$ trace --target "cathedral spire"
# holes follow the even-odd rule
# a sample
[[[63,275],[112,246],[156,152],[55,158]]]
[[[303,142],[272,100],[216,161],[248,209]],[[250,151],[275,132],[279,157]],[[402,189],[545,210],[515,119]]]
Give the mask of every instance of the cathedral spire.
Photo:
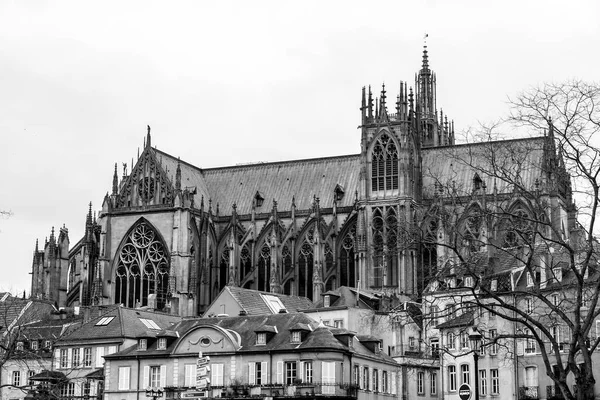
[[[371,86],[369,84],[368,93],[368,118],[371,122],[373,118],[373,99],[371,90]]]
[[[151,133],[150,135],[151,129],[149,125],[147,125],[147,133],[146,144],[145,142],[146,147],[151,147]]]
[[[118,178],[117,167],[117,163],[115,163],[113,179],[112,192],[113,195],[116,195],[118,191]]]

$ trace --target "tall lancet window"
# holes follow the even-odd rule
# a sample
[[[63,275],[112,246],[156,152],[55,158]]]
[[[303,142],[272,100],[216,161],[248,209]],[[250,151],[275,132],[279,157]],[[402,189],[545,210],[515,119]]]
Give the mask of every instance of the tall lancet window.
[[[270,271],[271,255],[271,251],[267,243],[264,243],[261,249],[258,260],[258,272],[257,283],[258,281],[257,289],[261,291],[270,291]]]
[[[121,303],[128,307],[148,306],[148,297],[151,293],[156,295],[156,309],[163,309],[166,303],[168,288],[169,266],[166,248],[162,241],[152,228],[147,223],[143,222],[136,226],[126,240],[119,253],[115,279],[116,286],[115,297],[115,303]]]
[[[377,140],[373,148],[371,156],[371,161],[372,191],[381,191],[398,189],[398,151],[394,142],[389,135],[383,133]]]
[[[314,256],[313,250],[314,236],[314,227],[311,227],[306,234],[303,242],[302,242],[298,256],[298,267],[299,271],[298,282],[298,295],[307,297],[312,300],[313,292],[313,278]]]
[[[341,242],[340,257],[340,285],[343,286],[356,287],[355,266],[355,257],[354,253],[356,232],[356,225],[354,225],[345,235]]]

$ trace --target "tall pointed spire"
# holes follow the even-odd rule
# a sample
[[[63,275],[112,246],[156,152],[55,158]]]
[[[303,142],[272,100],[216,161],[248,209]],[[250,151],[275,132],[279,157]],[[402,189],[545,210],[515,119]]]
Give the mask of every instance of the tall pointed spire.
[[[147,136],[145,145],[148,147],[151,147],[151,133],[150,135],[151,129],[149,125],[147,125]]]
[[[117,194],[118,190],[118,178],[117,167],[117,163],[115,163],[113,179],[112,194],[115,195]]]

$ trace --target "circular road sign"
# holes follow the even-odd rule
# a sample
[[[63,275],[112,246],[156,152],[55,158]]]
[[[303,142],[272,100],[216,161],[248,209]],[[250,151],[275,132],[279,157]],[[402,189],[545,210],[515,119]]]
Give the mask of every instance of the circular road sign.
[[[467,384],[462,384],[459,388],[459,396],[461,400],[469,400],[472,394],[470,386]]]

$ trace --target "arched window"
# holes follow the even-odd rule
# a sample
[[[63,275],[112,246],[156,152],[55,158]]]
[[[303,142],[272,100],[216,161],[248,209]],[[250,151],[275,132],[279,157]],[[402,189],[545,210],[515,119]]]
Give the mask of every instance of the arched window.
[[[354,251],[355,247],[356,225],[353,225],[342,239],[340,253],[340,285],[352,287],[356,287],[355,266],[355,260]]]
[[[314,258],[313,257],[313,245],[306,238],[301,246],[298,258],[299,276],[298,289],[298,295],[307,297],[312,300],[313,293],[313,280],[312,282]]]
[[[69,267],[68,275],[67,288],[67,292],[69,292],[73,287],[75,283],[76,267],[76,261],[72,260]]]
[[[282,249],[282,254],[283,264],[284,274],[285,274],[289,273],[292,269],[293,265],[292,264],[292,255],[287,244],[285,244]]]
[[[386,253],[386,275],[384,278],[384,284],[391,286],[397,286],[398,282],[398,227],[398,220],[396,214],[395,208],[389,207],[386,213],[386,238],[387,244]]]
[[[332,270],[334,267],[334,258],[332,249],[328,242],[325,242],[324,250],[325,262],[325,274],[329,274]]]
[[[373,278],[371,283],[371,287],[376,288],[381,288],[383,284],[382,275],[383,277],[384,259],[384,222],[381,210],[382,209],[376,208],[373,213],[372,225],[373,247]]]
[[[264,291],[270,291],[270,271],[271,251],[268,245],[264,243],[261,249],[258,259],[258,275],[257,290]]]
[[[437,270],[437,229],[438,229],[436,220],[432,219],[425,225],[424,239],[422,245],[422,253],[421,251],[423,270],[423,276],[425,281],[436,274]]]
[[[520,207],[513,210],[507,218],[505,218],[504,225],[504,239],[503,246],[504,248],[515,247],[524,244],[532,244],[533,236],[533,229],[530,214]]]
[[[475,207],[471,207],[463,221],[461,233],[462,235],[462,249],[465,254],[471,254],[480,251],[480,248],[484,245],[482,236],[483,216],[480,208],[476,206]]]
[[[147,306],[149,294],[156,294],[157,309],[163,309],[166,303],[168,288],[169,266],[166,248],[154,230],[147,223],[143,222],[136,226],[126,240],[119,253],[115,279],[116,286],[115,295],[115,303],[121,303],[128,307]]]
[[[219,268],[218,284],[219,292],[225,286],[227,285],[228,281],[228,275],[230,260],[230,250],[226,245],[222,251]]]
[[[381,191],[398,189],[398,151],[394,142],[389,135],[384,133],[380,135],[375,144],[372,151],[371,156],[372,191]]]
[[[245,244],[242,248],[241,252],[240,253],[240,265],[242,273],[242,278],[244,278],[249,274],[251,273],[252,269],[252,263],[250,251],[247,244]]]

